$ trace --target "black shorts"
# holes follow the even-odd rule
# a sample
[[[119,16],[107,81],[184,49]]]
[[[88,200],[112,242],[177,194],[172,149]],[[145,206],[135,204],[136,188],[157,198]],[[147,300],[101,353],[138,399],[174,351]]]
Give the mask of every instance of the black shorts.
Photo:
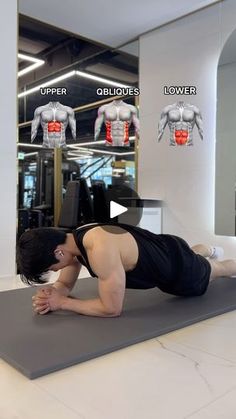
[[[164,285],[162,281],[160,288],[165,292],[179,296],[199,296],[205,293],[209,284],[211,270],[211,266],[207,259],[200,255],[195,254],[189,246],[183,239],[176,236],[168,235],[162,235],[162,238],[165,242],[168,249],[171,265],[171,273],[169,278]]]

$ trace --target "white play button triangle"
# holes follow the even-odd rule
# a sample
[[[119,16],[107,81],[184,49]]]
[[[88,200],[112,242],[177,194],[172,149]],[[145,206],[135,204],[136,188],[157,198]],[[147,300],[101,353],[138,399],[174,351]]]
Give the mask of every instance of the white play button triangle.
[[[116,217],[121,214],[127,211],[128,209],[125,207],[113,201],[110,201],[110,218],[112,218]]]

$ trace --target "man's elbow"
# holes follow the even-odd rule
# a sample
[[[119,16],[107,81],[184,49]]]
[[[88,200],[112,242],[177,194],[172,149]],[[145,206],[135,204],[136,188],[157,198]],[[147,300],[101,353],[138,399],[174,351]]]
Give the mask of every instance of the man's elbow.
[[[108,308],[110,309],[105,309],[104,312],[105,316],[108,317],[118,317],[120,316],[122,312],[122,308]]]
[[[123,310],[118,310],[120,311],[114,311],[108,315],[110,316],[108,317],[119,317],[121,315],[122,311]]]

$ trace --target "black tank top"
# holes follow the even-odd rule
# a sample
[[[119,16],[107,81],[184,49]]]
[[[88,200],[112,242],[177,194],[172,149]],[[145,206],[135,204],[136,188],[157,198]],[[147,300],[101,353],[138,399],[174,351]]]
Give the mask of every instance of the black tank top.
[[[80,227],[73,231],[73,236],[82,256],[78,256],[78,260],[87,268],[91,276],[96,277],[90,266],[86,251],[83,245],[83,237],[88,231],[98,226],[108,226],[113,225],[121,228],[132,235],[136,241],[139,251],[138,260],[135,268],[131,271],[126,271],[126,288],[145,289],[157,287],[166,291],[168,287],[167,283],[171,286],[174,276],[172,258],[168,243],[172,241],[172,236],[160,234],[157,235],[147,230],[141,229],[141,228],[119,223],[94,223]]]

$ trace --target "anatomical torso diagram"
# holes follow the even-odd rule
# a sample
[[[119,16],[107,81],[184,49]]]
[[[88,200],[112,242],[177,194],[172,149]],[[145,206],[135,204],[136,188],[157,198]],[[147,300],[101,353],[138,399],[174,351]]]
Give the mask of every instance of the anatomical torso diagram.
[[[127,104],[121,100],[115,100],[107,105],[101,106],[98,110],[98,116],[95,123],[95,140],[97,140],[99,136],[103,122],[106,127],[106,146],[130,146],[129,137],[129,128],[132,122],[136,130],[135,131],[136,135],[139,136],[139,120],[137,116],[137,111],[136,107],[131,105]]]
[[[43,132],[43,147],[50,148],[60,148],[66,146],[66,137],[65,133],[68,125],[69,124],[72,134],[73,139],[76,140],[76,121],[74,116],[74,112],[72,108],[63,105],[58,102],[50,102],[46,105],[36,108],[34,114],[34,118],[32,122],[31,129],[31,142],[33,142],[36,136],[39,125],[41,125]]]
[[[160,141],[163,135],[166,125],[168,125],[170,132],[170,146],[182,145],[186,145],[188,146],[193,145],[193,129],[196,123],[201,140],[203,137],[203,132],[202,119],[201,114],[199,110],[196,106],[180,101],[176,103],[165,107],[162,112],[158,127],[158,141]]]

